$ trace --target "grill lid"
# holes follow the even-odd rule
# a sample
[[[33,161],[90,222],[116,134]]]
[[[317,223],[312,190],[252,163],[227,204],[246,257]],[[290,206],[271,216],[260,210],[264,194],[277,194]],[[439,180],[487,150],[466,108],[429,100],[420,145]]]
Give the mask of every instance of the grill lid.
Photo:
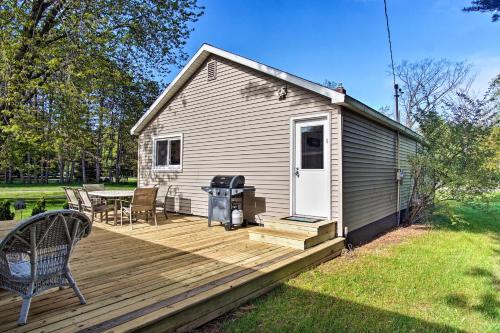
[[[210,185],[214,188],[243,188],[245,183],[245,179],[244,176],[240,175],[235,176],[227,175],[218,175],[214,177],[213,177]]]

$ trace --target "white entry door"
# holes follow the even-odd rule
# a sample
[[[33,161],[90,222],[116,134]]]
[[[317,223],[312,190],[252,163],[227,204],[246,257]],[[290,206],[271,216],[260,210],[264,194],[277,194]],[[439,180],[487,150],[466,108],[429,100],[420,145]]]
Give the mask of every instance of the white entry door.
[[[293,214],[304,216],[329,217],[330,203],[329,164],[328,157],[329,141],[328,134],[329,132],[327,119],[315,119],[313,120],[296,121],[294,124],[295,128],[293,132],[294,138],[294,155],[292,160],[293,198]]]

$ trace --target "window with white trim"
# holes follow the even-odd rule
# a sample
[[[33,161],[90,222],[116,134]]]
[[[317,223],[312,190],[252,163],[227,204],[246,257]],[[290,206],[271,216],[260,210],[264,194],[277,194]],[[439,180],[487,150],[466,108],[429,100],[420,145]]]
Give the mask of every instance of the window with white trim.
[[[177,171],[182,170],[182,134],[177,134],[179,135],[174,135],[154,138],[153,143],[153,168],[157,170],[170,170]]]

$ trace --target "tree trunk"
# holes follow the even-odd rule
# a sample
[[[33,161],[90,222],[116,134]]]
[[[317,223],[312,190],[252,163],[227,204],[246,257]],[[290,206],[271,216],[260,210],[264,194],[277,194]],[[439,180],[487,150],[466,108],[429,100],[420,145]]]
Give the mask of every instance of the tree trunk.
[[[87,183],[86,170],[86,165],[85,156],[82,152],[81,163],[82,181],[83,184]]]
[[[115,164],[115,183],[119,183],[121,179],[121,162],[122,158],[123,150],[121,139],[121,126],[118,126],[117,137],[117,146]]]
[[[96,157],[95,160],[95,171],[96,183],[100,183],[100,179],[101,173],[99,157]]]
[[[74,178],[75,166],[75,162],[73,159],[71,162],[69,178],[69,183],[73,183]]]
[[[95,166],[96,179],[96,183],[100,183],[101,171],[101,163],[103,152],[103,145],[104,147],[103,138],[104,118],[103,111],[99,110],[98,118],[97,137],[96,147]],[[104,104],[104,102],[102,99],[100,103],[101,108]]]
[[[68,183],[69,177],[69,163],[65,163],[64,178],[64,183]]]
[[[44,183],[47,184],[48,184],[49,176],[50,161],[50,157],[48,154],[45,162],[44,175]]]
[[[27,163],[28,167],[27,176],[27,180],[28,184],[31,184],[32,180],[31,167],[31,154],[32,153],[28,152],[27,157]]]
[[[37,183],[42,183],[44,182],[45,168],[45,160],[42,158],[40,161],[39,177],[37,177]]]
[[[64,174],[65,164],[63,159],[62,156],[59,156],[59,181],[62,185],[64,182]]]
[[[10,184],[12,181],[12,167],[10,163],[10,161],[7,169],[6,171],[5,182],[5,183]]]
[[[122,153],[120,145],[119,144],[117,151],[117,153],[115,161],[115,181],[116,183],[120,182],[121,178],[121,157]]]

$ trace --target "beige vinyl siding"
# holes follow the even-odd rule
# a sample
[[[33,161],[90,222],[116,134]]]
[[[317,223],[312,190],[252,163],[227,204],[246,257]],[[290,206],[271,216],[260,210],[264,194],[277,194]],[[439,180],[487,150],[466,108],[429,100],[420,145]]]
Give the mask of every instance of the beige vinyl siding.
[[[408,207],[408,203],[410,196],[412,188],[413,182],[411,172],[410,160],[412,156],[414,156],[416,152],[417,145],[415,141],[411,139],[404,136],[400,136],[400,165],[405,175],[402,182],[401,187],[401,209],[405,209]]]
[[[343,122],[342,126],[343,132],[342,142],[343,158],[343,200],[344,204],[343,217],[344,226],[348,227],[349,232],[394,213],[396,209],[397,185],[395,177],[396,162],[395,158],[396,134],[392,131],[380,125],[347,110],[343,109],[342,116]]]
[[[278,100],[277,91],[287,83],[222,58],[211,56],[163,109],[145,128],[139,136],[139,186],[161,185],[159,195],[163,197],[168,184],[177,187],[183,208],[181,212],[207,216],[207,195],[199,187],[208,184],[215,174],[243,174],[246,178],[246,184],[256,187],[257,202],[265,202],[265,213],[260,214],[261,218],[289,216],[290,210],[290,119],[295,116],[323,113],[331,113],[332,138],[339,138],[337,107],[327,98],[289,84],[287,98],[282,101]],[[152,143],[155,136],[183,133],[183,172],[154,171],[152,167]],[[336,219],[339,215],[339,176],[338,139],[331,139],[332,159],[332,217]],[[207,81],[207,62],[213,59],[217,60],[217,79]]]
[[[396,153],[397,135],[394,131],[343,108],[342,113],[342,124],[343,178],[343,221],[348,230],[352,231],[395,213],[397,209],[397,183],[396,179],[397,157]],[[410,170],[409,159],[416,151],[416,141],[400,134],[400,165],[405,174],[400,190],[401,202],[401,209],[407,208],[412,182]]]

